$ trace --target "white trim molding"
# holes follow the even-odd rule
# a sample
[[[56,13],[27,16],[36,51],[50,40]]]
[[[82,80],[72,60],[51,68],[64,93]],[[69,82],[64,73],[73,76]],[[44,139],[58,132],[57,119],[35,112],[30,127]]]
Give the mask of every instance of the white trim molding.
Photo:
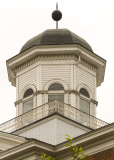
[[[68,90],[68,86],[63,80],[57,79],[53,79],[49,81],[48,82],[44,87],[43,89],[47,91],[48,91],[49,86],[54,83],[58,83],[62,85],[64,88],[64,90]],[[68,103],[68,93],[64,93],[64,103]],[[47,103],[48,101],[48,94],[44,94],[44,103]]]
[[[79,84],[77,87],[76,91],[79,92],[81,88],[85,88],[88,92],[91,100],[92,99],[93,99],[92,91],[90,89],[86,84]]]
[[[17,111],[18,115],[23,114],[23,102],[28,99],[33,98],[33,108],[36,108],[37,107],[36,96],[37,95],[32,96],[34,95],[28,97],[24,99],[23,98],[24,94],[26,91],[26,90],[31,88],[31,90],[32,88],[35,93],[37,90],[35,86],[36,85],[30,84],[28,85],[26,85],[21,92],[20,97],[19,95],[19,100],[18,99],[17,104],[18,102],[21,104],[17,106],[19,107],[16,107],[16,110],[19,110]]]
[[[60,79],[52,79],[51,81],[47,81],[49,82],[44,86],[44,90],[48,90],[49,86],[54,83],[58,83],[62,85],[64,88],[64,90],[68,90],[68,85],[66,84],[67,83]]]
[[[36,85],[30,84],[28,85],[26,85],[21,92],[20,97],[19,95],[19,99],[23,99],[24,94],[26,90],[31,88],[31,90],[32,88],[35,93],[37,90],[35,86]]]

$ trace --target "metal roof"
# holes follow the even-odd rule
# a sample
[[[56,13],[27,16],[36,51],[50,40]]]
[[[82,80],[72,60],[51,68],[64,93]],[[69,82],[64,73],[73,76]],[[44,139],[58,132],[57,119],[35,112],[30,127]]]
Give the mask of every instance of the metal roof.
[[[49,29],[45,31],[29,40],[25,43],[20,52],[20,53],[34,46],[49,45],[58,45],[73,44],[78,44],[89,50],[93,52],[93,51],[90,45],[83,39],[74,33],[70,31],[67,29]]]

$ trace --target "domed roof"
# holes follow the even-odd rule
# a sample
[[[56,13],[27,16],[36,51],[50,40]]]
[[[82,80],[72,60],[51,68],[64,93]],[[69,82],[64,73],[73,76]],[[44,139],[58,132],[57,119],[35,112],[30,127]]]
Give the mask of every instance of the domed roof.
[[[72,32],[67,29],[49,29],[36,36],[31,39],[25,43],[20,52],[20,53],[34,46],[50,45],[59,45],[74,44],[78,44],[93,52],[91,46],[83,39],[79,37],[79,36]]]

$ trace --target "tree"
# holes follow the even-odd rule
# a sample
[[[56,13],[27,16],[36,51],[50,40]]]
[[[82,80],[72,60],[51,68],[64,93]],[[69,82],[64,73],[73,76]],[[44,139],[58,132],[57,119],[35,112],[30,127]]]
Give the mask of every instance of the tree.
[[[73,158],[70,160],[84,160],[86,156],[87,157],[90,155],[84,155],[84,152],[81,146],[80,147],[79,149],[76,145],[71,144],[73,143],[72,142],[74,138],[70,138],[70,135],[66,135],[68,134],[64,135],[68,138],[65,139],[68,141],[68,145],[67,143],[66,147],[70,147],[69,153],[70,152],[71,152],[71,156],[69,157]],[[48,156],[47,158],[45,153],[42,153],[41,158],[43,158],[45,160],[54,160],[56,159],[49,156],[49,158]],[[61,157],[59,160],[63,160]]]

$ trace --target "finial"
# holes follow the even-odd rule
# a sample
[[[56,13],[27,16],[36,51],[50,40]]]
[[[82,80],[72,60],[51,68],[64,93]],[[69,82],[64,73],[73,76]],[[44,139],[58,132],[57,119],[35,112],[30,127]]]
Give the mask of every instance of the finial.
[[[62,14],[61,11],[58,10],[58,3],[56,3],[56,10],[52,12],[52,18],[55,22],[56,20],[56,29],[58,29],[58,21],[62,18]]]

